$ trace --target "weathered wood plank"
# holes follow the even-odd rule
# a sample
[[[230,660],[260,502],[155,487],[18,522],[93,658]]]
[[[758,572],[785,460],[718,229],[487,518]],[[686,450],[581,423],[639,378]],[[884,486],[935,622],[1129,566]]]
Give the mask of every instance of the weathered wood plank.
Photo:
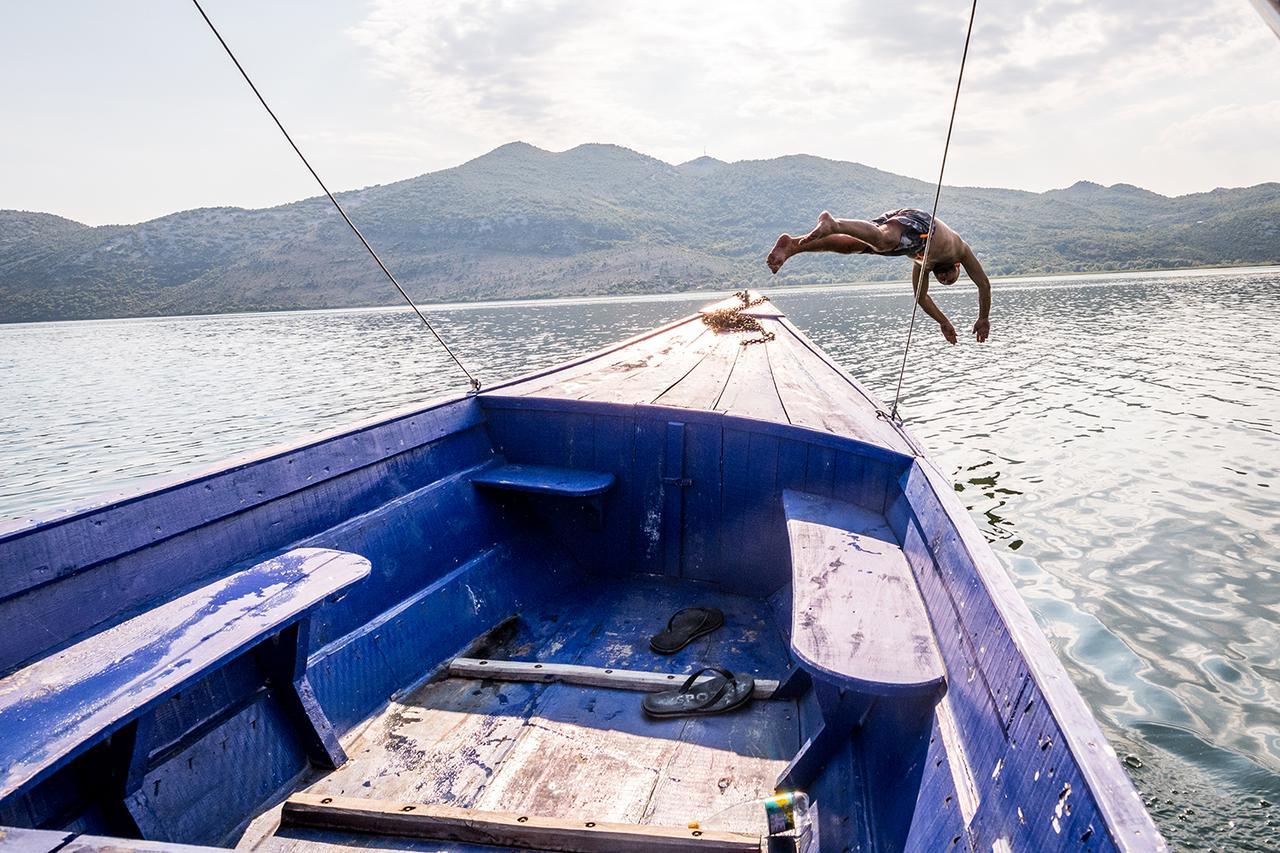
[[[789,325],[782,322],[765,321],[768,328],[776,333],[776,338],[767,344],[776,386],[791,423],[858,439],[903,452],[912,453],[913,449],[887,420],[878,417],[876,408],[864,391],[844,376],[840,370],[815,354]]]
[[[649,357],[623,363],[628,369],[593,376],[590,386],[585,382],[575,392],[578,399],[587,399],[599,402],[648,403],[676,384],[719,346],[713,331],[697,322],[698,333],[686,340],[671,340]]]
[[[753,835],[681,828],[544,817],[532,814],[476,810],[447,806],[302,794],[296,794],[284,804],[283,817],[285,824],[483,844],[508,845],[522,849],[582,853],[665,853],[669,851],[691,851],[695,853],[761,853],[761,837]]]
[[[14,827],[0,827],[0,849],[7,853],[52,853],[62,848],[77,835],[73,832],[29,829]]]
[[[718,410],[734,415],[785,424],[790,423],[775,385],[767,344],[752,344],[742,348],[716,405]]]
[[[792,649],[805,667],[835,678],[838,683],[852,683],[868,692],[880,695],[925,693],[937,689],[946,672],[910,567],[884,517],[846,503],[787,489],[783,498],[791,547],[793,575]]]
[[[553,685],[548,689],[534,719],[523,730],[498,773],[476,803],[478,807],[507,811],[533,812],[562,817],[591,813],[601,820],[638,824],[663,766],[676,751],[685,719],[647,720],[634,692],[606,690],[588,690],[568,685]]]
[[[616,385],[630,390],[612,399],[617,402],[642,402],[645,390],[661,384],[650,376],[655,372],[670,373],[672,359],[686,353],[703,351],[698,347],[709,339],[710,331],[702,322],[692,320],[612,351],[582,364],[548,374],[533,382],[493,390],[504,395],[552,397],[571,399],[604,399]],[[686,364],[676,377],[693,365]],[[660,393],[673,379],[652,394]]]
[[[651,692],[673,689],[680,686],[689,674],[650,672],[569,664],[480,659],[459,657],[450,662],[448,671],[451,676],[503,681],[561,683],[634,691]],[[777,690],[777,680],[759,679],[755,683],[754,698],[767,700]],[[709,681],[712,676],[706,676],[702,681]]]
[[[579,382],[602,372],[620,373],[629,371],[636,362],[645,358],[647,353],[655,353],[671,345],[685,345],[706,330],[696,314],[641,334],[573,361],[487,389],[484,393],[508,396],[541,396],[577,398]]]
[[[742,832],[758,832],[764,824],[763,806],[757,813],[737,808],[732,815],[715,816],[727,807],[773,795],[777,778],[800,746],[795,702],[783,700],[755,703],[731,715],[689,719],[681,733],[681,743],[663,768],[647,807],[644,822],[680,826],[696,820],[703,828]]]
[[[707,410],[715,408],[736,362],[742,350],[740,333],[713,332],[709,340],[715,346],[690,371],[679,378],[674,384],[646,402],[658,405]]]

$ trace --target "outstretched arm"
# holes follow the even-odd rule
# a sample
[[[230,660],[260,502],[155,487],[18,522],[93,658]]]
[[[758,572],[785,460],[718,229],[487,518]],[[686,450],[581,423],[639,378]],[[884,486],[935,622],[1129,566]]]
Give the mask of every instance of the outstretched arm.
[[[912,263],[912,281],[913,291],[920,306],[925,312],[939,324],[942,333],[949,343],[953,344],[957,343],[957,333],[950,320],[936,304],[928,294],[928,275],[921,276],[922,266],[918,263]]]
[[[990,326],[989,315],[992,299],[991,284],[980,263],[970,248],[966,245],[961,262],[967,274],[977,287],[979,307],[978,316],[973,329],[977,342],[985,342],[989,335]]]

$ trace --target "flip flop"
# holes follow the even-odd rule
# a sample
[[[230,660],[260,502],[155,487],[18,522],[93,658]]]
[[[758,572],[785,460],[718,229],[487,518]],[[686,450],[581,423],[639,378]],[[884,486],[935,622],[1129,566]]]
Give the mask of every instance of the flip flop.
[[[706,607],[691,607],[677,611],[668,622],[666,630],[652,637],[650,643],[651,649],[657,653],[667,655],[676,653],[694,640],[719,628],[724,624],[724,615],[719,609]]]
[[[650,694],[642,700],[642,707],[645,713],[654,717],[675,717],[719,714],[738,708],[750,701],[754,690],[754,678],[749,675],[739,675],[720,667],[704,667],[691,675],[679,689]],[[712,677],[703,679],[708,673]]]

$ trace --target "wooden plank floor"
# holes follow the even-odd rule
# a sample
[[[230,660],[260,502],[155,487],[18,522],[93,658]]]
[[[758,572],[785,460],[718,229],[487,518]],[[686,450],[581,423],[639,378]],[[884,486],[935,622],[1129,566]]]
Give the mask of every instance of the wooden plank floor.
[[[622,347],[605,351],[560,370],[492,389],[486,393],[505,396],[531,396],[619,403],[652,404],[713,411],[791,424],[859,439],[910,455],[914,449],[877,411],[884,408],[860,384],[833,363],[779,312],[756,317],[773,339],[743,346],[744,340],[761,338],[761,332],[722,332],[710,330],[697,314]]]
[[[424,685],[344,743],[351,760],[343,767],[304,787],[312,793],[442,804],[606,821],[684,826],[730,805],[770,794],[776,777],[801,745],[800,721],[794,701],[762,700],[731,714],[695,719],[649,720],[640,710],[641,693],[568,684],[506,683],[450,678]],[[529,614],[512,640],[483,653],[489,657],[685,673],[707,662],[770,679],[782,676],[789,664],[786,644],[767,601],[726,594],[697,582],[645,578],[605,582],[566,600],[555,611]],[[284,829],[277,834],[278,806],[256,819],[236,845],[244,849],[311,852],[348,847],[457,852],[489,849],[450,843],[344,835],[318,830]],[[725,626],[669,658],[648,650],[648,637],[662,629],[673,611],[691,605],[717,606],[726,614]],[[753,827],[719,824],[715,828],[749,830]]]

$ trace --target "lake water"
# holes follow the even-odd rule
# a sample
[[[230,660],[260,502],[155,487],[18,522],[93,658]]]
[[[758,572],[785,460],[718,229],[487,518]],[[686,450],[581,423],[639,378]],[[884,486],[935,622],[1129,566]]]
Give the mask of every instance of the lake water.
[[[991,342],[949,347],[925,317],[908,365],[903,400],[910,427],[949,473],[1122,757],[1167,837],[1181,850],[1280,850],[1280,546],[1280,270],[997,282]],[[0,326],[0,518],[10,518],[309,434],[465,387],[408,311],[382,309]],[[488,384],[561,361],[689,312],[710,295],[435,307],[437,326]],[[891,397],[910,303],[906,285],[773,290],[775,300],[801,328],[881,397]],[[935,289],[959,329],[971,325],[976,303],[971,286]]]

